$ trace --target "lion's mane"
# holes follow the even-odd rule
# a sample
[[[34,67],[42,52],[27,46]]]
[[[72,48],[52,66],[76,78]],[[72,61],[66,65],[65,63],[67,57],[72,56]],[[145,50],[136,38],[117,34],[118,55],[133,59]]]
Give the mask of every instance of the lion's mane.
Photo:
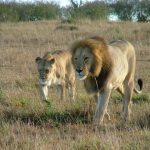
[[[91,66],[90,71],[91,76],[86,79],[84,83],[85,85],[86,90],[90,93],[96,92],[99,90],[103,90],[103,89],[111,72],[112,64],[113,66],[112,61],[110,55],[108,52],[108,47],[104,39],[100,37],[93,37],[84,40],[78,41],[72,46],[72,54],[73,56],[76,50],[76,49],[81,48],[88,47],[91,51],[94,57],[94,62]]]

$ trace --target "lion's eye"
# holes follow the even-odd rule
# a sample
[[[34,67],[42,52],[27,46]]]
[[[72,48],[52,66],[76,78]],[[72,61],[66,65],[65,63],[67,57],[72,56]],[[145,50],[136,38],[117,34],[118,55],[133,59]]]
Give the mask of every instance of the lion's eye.
[[[77,58],[74,58],[75,61],[77,61]]]
[[[49,69],[47,69],[45,71],[47,75],[49,73]]]
[[[87,56],[86,58],[85,56],[84,61],[87,62],[89,58]]]
[[[41,69],[39,69],[39,73],[42,73],[44,71]]]

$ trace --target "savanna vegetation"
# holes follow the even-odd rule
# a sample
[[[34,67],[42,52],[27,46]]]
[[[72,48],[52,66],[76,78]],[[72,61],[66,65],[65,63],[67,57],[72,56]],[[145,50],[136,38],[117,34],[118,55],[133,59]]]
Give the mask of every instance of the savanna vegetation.
[[[47,20],[60,19],[64,22],[65,21],[72,23],[70,22],[75,22],[81,19],[102,20],[109,20],[110,18],[115,16],[118,19],[123,21],[127,21],[148,22],[150,19],[150,1],[148,0],[107,0],[97,1],[97,0],[90,2],[91,1],[75,0],[67,0],[70,1],[70,5],[65,7],[62,7],[57,3],[54,0],[49,2],[47,1],[35,1],[34,3],[30,1],[27,3],[19,3],[15,1],[6,1],[0,0],[0,22],[11,22],[26,21]]]
[[[114,22],[85,20],[70,24],[55,20],[49,21],[24,22],[12,23],[0,23],[0,149],[33,150],[93,150],[110,149],[114,150],[121,149],[149,150],[150,132],[150,48],[150,26],[148,23]],[[117,39],[125,39],[130,41],[135,47],[137,59],[136,74],[136,79],[139,77],[143,79],[144,83],[144,89],[142,95],[133,95],[131,121],[125,122],[121,119],[120,115],[122,103],[121,97],[117,92],[113,92],[109,104],[108,109],[111,119],[109,122],[106,117],[104,126],[99,129],[98,132],[94,132],[92,128],[92,119],[95,108],[95,102],[92,96],[87,95],[83,87],[82,82],[77,81],[77,89],[75,102],[69,100],[67,97],[65,101],[60,101],[55,93],[55,89],[50,89],[49,96],[50,106],[40,100],[38,86],[38,75],[35,62],[35,58],[38,56],[42,56],[47,51],[63,49],[68,49],[72,42],[76,41],[75,40],[96,35],[104,37],[107,42]]]

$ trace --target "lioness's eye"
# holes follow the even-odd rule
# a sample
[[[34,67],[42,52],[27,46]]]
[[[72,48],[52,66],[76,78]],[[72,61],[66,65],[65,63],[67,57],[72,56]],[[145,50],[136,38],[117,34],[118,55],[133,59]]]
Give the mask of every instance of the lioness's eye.
[[[49,71],[47,68],[45,71],[48,75]]]
[[[39,72],[42,72],[42,69],[39,69]]]
[[[74,58],[75,62],[77,59],[78,58]]]

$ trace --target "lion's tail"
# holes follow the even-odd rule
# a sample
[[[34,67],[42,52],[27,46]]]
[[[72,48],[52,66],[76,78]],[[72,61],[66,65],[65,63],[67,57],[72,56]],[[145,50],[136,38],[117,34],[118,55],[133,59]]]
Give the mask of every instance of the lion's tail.
[[[135,86],[134,88],[134,92],[138,94],[142,93],[143,86],[143,82],[142,79],[138,79],[137,82],[138,84],[140,89],[138,90]]]

